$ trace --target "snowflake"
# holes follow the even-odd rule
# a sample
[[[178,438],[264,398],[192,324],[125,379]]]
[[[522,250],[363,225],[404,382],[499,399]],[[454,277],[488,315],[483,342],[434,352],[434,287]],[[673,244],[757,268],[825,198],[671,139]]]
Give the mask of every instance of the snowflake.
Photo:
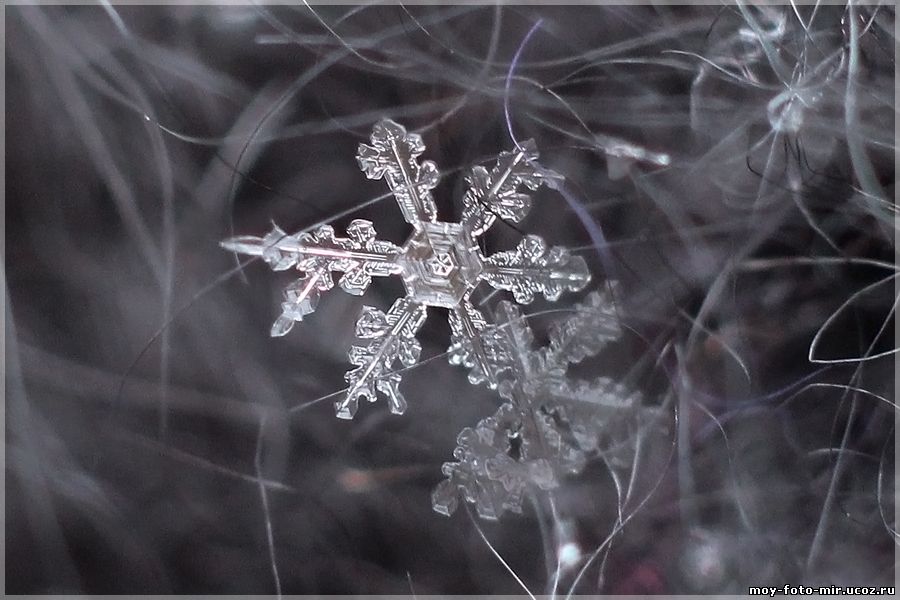
[[[516,305],[505,301],[498,304],[498,323],[482,331],[483,344],[492,349],[499,393],[506,401],[493,416],[480,421],[475,428],[466,428],[459,434],[454,455],[456,462],[444,463],[442,471],[446,477],[432,493],[432,504],[437,512],[450,516],[458,507],[460,495],[473,505],[481,518],[496,520],[506,511],[521,512],[526,491],[553,490],[560,485],[562,477],[579,473],[589,458],[603,454],[613,466],[627,466],[633,457],[633,446],[630,442],[635,427],[658,417],[657,409],[641,405],[641,395],[605,377],[573,383],[565,376],[569,365],[599,353],[609,342],[620,337],[621,330],[609,295],[593,292],[582,304],[575,306],[575,314],[551,328],[549,346],[533,349],[533,333]],[[482,372],[473,369],[474,380],[484,380]]]
[[[421,347],[415,336],[426,317],[427,306],[448,308],[451,328],[450,361],[473,369],[470,379],[498,386],[499,357],[481,341],[487,322],[469,297],[480,282],[511,292],[517,303],[530,303],[538,293],[554,302],[565,291],[579,291],[591,278],[583,259],[560,247],[549,248],[539,236],[527,235],[514,250],[484,256],[477,240],[498,218],[519,223],[530,209],[531,197],[521,189],[534,191],[549,178],[560,177],[537,164],[538,153],[531,139],[513,151],[501,153],[492,171],[476,165],[466,177],[469,187],[463,198],[463,210],[460,223],[437,221],[437,209],[431,194],[440,177],[434,162],[417,160],[425,149],[421,136],[406,131],[402,126],[386,118],[374,126],[370,145],[360,144],[356,160],[369,179],[385,179],[413,233],[402,247],[377,239],[371,221],[359,219],[349,225],[346,238],[336,237],[333,227],[324,224],[314,231],[288,235],[276,226],[265,237],[241,236],[221,242],[226,249],[263,258],[275,271],[296,268],[303,275],[285,289],[282,313],[272,326],[271,336],[284,336],[295,323],[314,311],[321,294],[334,286],[333,272],[342,273],[337,285],[350,294],[363,295],[373,277],[401,275],[407,296],[396,301],[386,313],[366,305],[356,324],[356,336],[363,342],[350,348],[349,360],[356,367],[344,375],[348,385],[346,396],[334,404],[338,418],[353,419],[361,397],[373,402],[380,395],[387,399],[391,412],[402,415],[407,405],[399,389],[400,379],[394,364],[410,366],[417,362]]]

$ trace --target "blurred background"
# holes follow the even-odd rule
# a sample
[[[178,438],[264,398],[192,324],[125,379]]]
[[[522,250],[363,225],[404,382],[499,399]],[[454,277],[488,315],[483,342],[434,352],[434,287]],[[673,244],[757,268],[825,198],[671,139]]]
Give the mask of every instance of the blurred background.
[[[277,593],[745,593],[749,585],[893,585],[897,535],[894,517],[895,102],[895,12],[891,3],[817,6],[423,6],[411,5],[309,6],[6,6],[6,83],[6,590],[10,593]],[[242,266],[217,244],[233,234],[264,235],[274,222],[290,233],[327,221],[340,232],[354,218],[371,219],[382,238],[401,244],[410,231],[382,182],[367,180],[355,161],[356,149],[383,116],[420,133],[443,176],[435,195],[441,220],[459,219],[466,168],[492,162],[517,139],[535,138],[544,165],[565,175],[572,202],[542,187],[527,220],[515,227],[496,225],[484,238],[487,253],[514,248],[524,230],[584,255],[594,278],[588,289],[551,304],[537,300],[526,312],[569,306],[609,280],[617,280],[624,337],[578,370],[582,377],[605,375],[637,390],[667,421],[642,434],[639,458],[618,472],[599,460],[547,497],[535,494],[522,514],[487,523],[460,509],[450,519],[432,511],[430,496],[460,430],[495,412],[500,400],[445,360],[450,331],[444,314],[434,308],[420,335],[423,363],[404,374],[407,414],[391,416],[383,402],[362,406],[353,422],[335,419],[332,403],[343,387],[354,321],[363,303],[385,309],[404,291],[397,278],[377,280],[362,299],[335,290],[285,338],[268,337],[291,273],[273,273],[259,260]]]

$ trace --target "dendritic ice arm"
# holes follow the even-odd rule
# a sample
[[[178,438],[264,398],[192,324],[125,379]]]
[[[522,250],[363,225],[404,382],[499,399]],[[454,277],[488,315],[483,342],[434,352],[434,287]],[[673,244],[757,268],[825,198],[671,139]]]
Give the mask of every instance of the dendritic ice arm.
[[[432,493],[432,505],[437,512],[449,516],[458,508],[460,492],[465,500],[474,504],[477,513],[482,519],[497,520],[505,510],[521,512],[525,486],[521,484],[521,476],[517,483],[507,477],[507,485],[489,475],[488,470],[493,461],[503,459],[510,452],[510,434],[513,429],[514,407],[506,403],[494,416],[481,420],[476,427],[463,429],[457,438],[457,446],[453,454],[456,461],[443,464],[442,472],[446,477]]]
[[[632,440],[637,428],[648,424],[659,416],[659,409],[642,405],[642,395],[606,377],[599,377],[592,381],[571,382],[561,377],[545,379],[534,391],[536,397],[541,397],[544,411],[552,417],[559,432],[569,443],[574,451],[584,456],[603,454],[616,466],[627,467],[634,456]]]
[[[554,324],[549,333],[550,344],[542,351],[547,362],[563,368],[569,364],[579,362],[587,357],[596,355],[609,343],[622,337],[622,330],[614,299],[616,287],[615,283],[607,282],[607,288],[602,291],[594,291],[587,295],[583,301],[575,306],[573,314],[568,318]]]
[[[451,344],[448,350],[450,363],[471,369],[468,379],[473,384],[485,382],[493,389],[497,384],[497,372],[504,362],[504,348],[495,343],[496,338],[485,334],[489,329],[483,316],[466,298],[457,307],[450,310],[449,319],[451,330]]]
[[[478,515],[484,519],[495,520],[505,511],[504,499],[506,495],[501,484],[489,478],[478,461],[470,459],[466,448],[472,444],[467,439],[475,436],[472,429],[468,428],[462,431],[458,438],[459,447],[454,454],[459,462],[448,462],[443,465],[442,472],[445,477],[432,492],[432,505],[434,510],[446,516],[453,514],[458,509],[460,492],[468,502],[475,504]],[[516,505],[512,501],[509,505]]]
[[[511,402],[502,405],[495,415],[479,422],[475,428],[465,428],[458,437],[454,456],[457,462],[444,463],[442,471],[446,478],[435,489],[432,495],[432,505],[436,511],[448,516],[456,510],[460,493],[466,501],[474,504],[479,517],[490,520],[497,520],[504,511],[521,512],[524,496],[530,490],[548,490],[559,487],[559,475],[579,471],[584,462],[579,456],[577,464],[568,460],[569,453],[559,437],[553,430],[553,423],[547,415],[538,415],[536,419]]]
[[[394,371],[393,364],[398,361],[405,366],[415,365],[421,351],[421,347],[415,336],[426,317],[426,308],[406,298],[401,298],[394,303],[387,313],[366,305],[356,324],[356,334],[359,339],[366,340],[364,344],[353,346],[349,353],[350,362],[357,367],[345,373],[345,379],[349,385],[346,396],[334,404],[338,418],[352,419],[358,408],[359,399],[364,396],[371,402],[376,401],[378,392],[386,397],[392,414],[403,414],[408,406],[398,387],[402,377]]]
[[[419,164],[417,158],[426,150],[421,135],[407,132],[403,126],[388,119],[383,119],[374,126],[371,136],[371,145],[359,144],[357,160],[360,167],[369,179],[378,179],[385,178],[400,207],[406,221],[418,229],[423,223],[436,221],[437,211],[431,193],[439,178],[439,173],[434,161],[425,161]]]
[[[527,304],[532,302],[536,293],[542,294],[550,301],[556,301],[564,291],[580,291],[590,280],[590,274],[583,258],[572,254],[565,248],[561,247],[548,248],[546,244],[538,235],[528,235],[518,245],[515,250],[497,253],[484,260],[484,269],[480,277],[495,288],[512,291],[516,303]]]
[[[276,271],[295,268],[304,274],[285,289],[281,316],[273,323],[271,336],[283,336],[289,332],[294,323],[315,310],[321,293],[334,287],[331,271],[344,272],[337,284],[346,292],[356,295],[363,294],[374,276],[388,276],[399,272],[400,267],[395,263],[401,249],[389,242],[375,239],[375,231],[370,221],[358,219],[351,222],[347,229],[348,238],[336,238],[332,226],[322,225],[312,232],[289,235],[276,226],[264,237],[242,236],[223,241],[221,245],[226,249],[244,254],[261,257]]]
[[[507,400],[513,400],[516,387],[521,388],[526,397],[530,394],[529,390],[547,378],[555,378],[564,374],[569,365],[601,351],[606,345],[620,337],[622,332],[610,290],[592,292],[574,307],[571,316],[556,322],[549,330],[549,345],[534,350],[534,335],[518,305],[508,301],[500,301],[494,309],[494,324],[479,329],[481,344],[487,355],[500,395]],[[456,342],[450,346],[450,362],[472,368],[468,378],[472,384],[479,384],[486,380],[480,362],[472,360],[466,338],[454,321],[454,316],[451,312],[451,332]]]
[[[452,311],[450,316],[451,333],[450,364],[459,364],[470,369],[468,380],[474,385],[485,382],[493,389],[498,389],[499,394],[508,401],[513,399],[511,391],[513,386],[531,379],[534,370],[529,365],[542,358],[538,353],[532,350],[533,334],[526,321],[515,304],[508,301],[501,301],[494,310],[496,323],[479,329],[479,341],[486,355],[486,361],[475,360],[468,337]],[[486,374],[485,363],[491,376],[489,380]]]
[[[514,151],[501,153],[494,168],[490,172],[482,166],[475,166],[466,178],[469,187],[463,198],[463,205],[462,221],[475,236],[480,235],[489,229],[498,217],[509,221],[518,223],[526,216],[531,206],[531,197],[526,193],[519,191],[522,186],[532,191],[536,190],[547,176],[556,177],[560,176],[541,168],[537,163],[538,153],[534,140],[527,140]]]

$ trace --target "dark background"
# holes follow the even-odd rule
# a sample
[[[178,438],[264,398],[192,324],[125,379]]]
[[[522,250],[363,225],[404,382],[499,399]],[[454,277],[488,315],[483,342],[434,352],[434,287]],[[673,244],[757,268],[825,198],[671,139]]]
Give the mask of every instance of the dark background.
[[[362,299],[334,291],[284,339],[267,337],[289,274],[274,274],[258,260],[236,274],[234,258],[217,245],[232,233],[263,235],[273,221],[293,232],[384,194],[384,183],[368,181],[355,164],[356,147],[384,115],[420,132],[445,176],[435,194],[442,220],[458,219],[465,185],[460,171],[512,147],[503,110],[506,96],[517,139],[535,138],[544,164],[562,174],[607,241],[597,248],[563,197],[543,188],[521,230],[579,250],[590,265],[596,287],[609,277],[620,280],[625,337],[579,369],[579,376],[607,375],[643,391],[647,405],[665,407],[668,429],[648,431],[626,522],[577,584],[579,593],[745,593],[747,585],[890,585],[894,579],[893,355],[858,361],[893,349],[894,274],[889,265],[894,259],[894,13],[891,7],[773,7],[742,12],[735,7],[300,7],[6,7],[6,584],[9,593],[273,593],[275,589],[257,471],[264,477],[280,586],[285,593],[520,593],[521,588],[492,553],[464,509],[448,519],[432,511],[429,498],[459,431],[493,412],[499,400],[440,357],[405,373],[403,389],[411,407],[402,418],[389,415],[384,404],[364,405],[353,422],[334,419],[331,398],[289,414],[288,409],[341,390],[356,316],[364,302],[385,309],[403,290],[398,280],[377,280]],[[556,515],[541,496],[520,515],[477,525],[534,594],[551,589],[556,539],[571,539],[587,558],[616,528],[616,488],[609,470],[599,462],[555,492]],[[390,197],[331,222],[339,232],[353,218],[372,219],[381,237],[400,243],[409,231]],[[450,331],[442,312],[434,309],[419,336],[425,360],[445,352]],[[669,158],[668,164],[617,158],[612,137]],[[484,238],[488,253],[513,247],[522,234],[500,223]],[[540,18],[507,87],[512,58]],[[569,590],[578,568],[562,572],[559,590]]]

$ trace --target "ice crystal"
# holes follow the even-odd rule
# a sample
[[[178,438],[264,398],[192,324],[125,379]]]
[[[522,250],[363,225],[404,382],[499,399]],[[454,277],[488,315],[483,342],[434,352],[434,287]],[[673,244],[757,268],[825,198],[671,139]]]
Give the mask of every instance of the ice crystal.
[[[371,222],[359,219],[349,225],[346,238],[335,237],[333,228],[325,224],[314,231],[290,235],[276,227],[264,237],[242,236],[221,243],[228,250],[261,257],[275,270],[297,269],[303,275],[285,289],[281,315],[272,327],[272,336],[285,335],[293,325],[314,311],[321,293],[334,287],[333,272],[343,273],[337,284],[348,293],[361,295],[374,277],[401,275],[407,293],[386,312],[365,306],[355,328],[363,343],[350,349],[350,362],[357,367],[344,376],[349,385],[346,396],[335,404],[337,417],[352,419],[362,397],[374,402],[379,395],[387,398],[391,412],[402,415],[407,405],[399,390],[400,376],[395,370],[396,363],[408,366],[416,363],[421,348],[415,336],[426,317],[426,306],[449,308],[451,331],[450,361],[473,369],[474,379],[498,385],[499,350],[482,342],[482,332],[488,327],[483,315],[468,299],[481,281],[495,288],[510,291],[517,302],[530,303],[538,293],[554,301],[565,291],[580,291],[591,279],[584,260],[560,247],[549,248],[539,236],[527,235],[515,250],[484,256],[476,240],[499,218],[519,223],[527,214],[532,200],[523,188],[533,191],[549,177],[559,176],[537,165],[538,152],[530,139],[512,151],[502,153],[491,171],[477,165],[466,177],[469,187],[463,198],[463,213],[460,223],[439,221],[431,191],[437,184],[440,172],[432,161],[417,161],[425,149],[422,138],[387,118],[374,126],[370,144],[359,145],[357,160],[368,179],[385,179],[413,233],[402,247],[377,239]]]
[[[446,477],[432,493],[433,509],[445,515],[453,514],[461,497],[474,504],[479,517],[496,520],[504,511],[521,512],[524,495],[528,490],[550,490],[559,486],[562,477],[580,472],[590,457],[605,454],[612,464],[627,464],[631,457],[629,439],[643,417],[651,416],[654,410],[641,406],[641,395],[603,377],[590,381],[571,382],[565,375],[569,365],[596,354],[622,334],[610,295],[593,292],[570,316],[551,329],[549,346],[533,349],[533,333],[516,305],[503,300],[498,306],[498,322],[482,331],[483,346],[491,349],[500,394],[506,401],[493,416],[480,421],[475,428],[465,428],[458,437],[453,462],[444,463],[442,471]],[[476,383],[486,379],[476,365],[469,378]]]

